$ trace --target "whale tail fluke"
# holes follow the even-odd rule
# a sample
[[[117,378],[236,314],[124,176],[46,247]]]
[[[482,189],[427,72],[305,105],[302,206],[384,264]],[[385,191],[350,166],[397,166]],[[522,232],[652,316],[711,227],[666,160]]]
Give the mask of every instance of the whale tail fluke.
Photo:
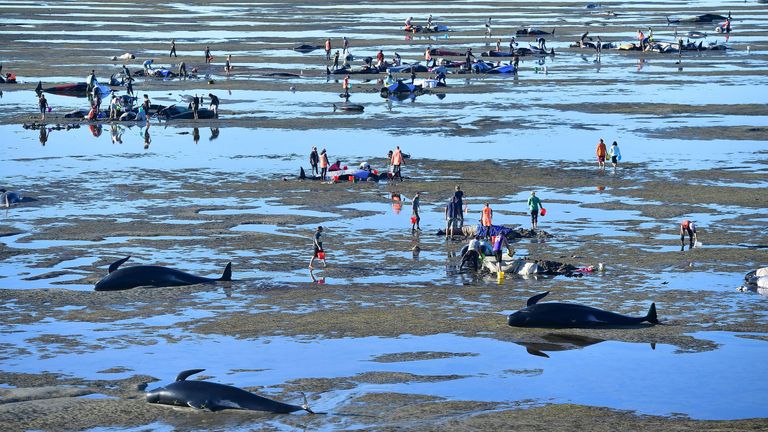
[[[315,414],[315,412],[314,411],[310,409],[307,398],[305,393],[301,392],[301,394],[303,398],[303,403],[301,406],[301,408],[311,414]]]
[[[232,264],[230,261],[225,268],[221,278],[220,277],[219,281],[232,281]]]
[[[131,258],[131,256],[128,256],[124,258],[116,261],[111,264],[110,265],[108,269],[108,273],[111,273],[115,271],[123,264]]]
[[[645,320],[653,324],[659,324],[655,303],[652,303],[652,304],[649,309],[648,313],[645,318]]]

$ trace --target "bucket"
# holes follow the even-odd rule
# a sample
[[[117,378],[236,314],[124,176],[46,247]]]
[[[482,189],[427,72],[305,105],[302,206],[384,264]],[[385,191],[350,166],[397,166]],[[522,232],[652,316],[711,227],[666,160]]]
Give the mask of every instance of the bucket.
[[[546,214],[546,209],[542,207],[540,211],[540,216],[545,216]]]
[[[317,255],[317,258],[323,260],[325,259],[325,255],[324,251],[319,251]]]
[[[412,216],[410,219],[412,224],[415,224],[417,219],[415,216]]]

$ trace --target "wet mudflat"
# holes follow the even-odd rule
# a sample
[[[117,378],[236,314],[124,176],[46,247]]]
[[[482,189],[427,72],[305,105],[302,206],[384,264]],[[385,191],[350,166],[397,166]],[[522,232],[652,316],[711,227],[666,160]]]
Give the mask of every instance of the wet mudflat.
[[[768,179],[765,96],[768,85],[767,9],[755,2],[629,3],[610,5],[616,16],[594,14],[578,2],[455,2],[431,13],[455,31],[434,38],[406,37],[398,29],[404,17],[424,15],[423,6],[399,2],[386,12],[366,4],[282,3],[148,4],[128,10],[124,3],[49,2],[44,6],[16,0],[0,6],[3,68],[16,72],[22,84],[2,86],[0,130],[4,184],[39,200],[2,210],[0,226],[0,421],[8,430],[297,430],[458,430],[499,428],[572,430],[576,424],[585,429],[759,430],[768,427],[762,402],[768,380],[759,363],[768,349],[768,300],[759,294],[737,292],[746,271],[768,264]],[[402,101],[383,100],[375,77],[354,76],[352,101],[366,106],[362,114],[332,113],[341,84],[325,77],[322,50],[305,55],[290,50],[295,45],[349,36],[355,56],[374,56],[379,47],[417,61],[427,45],[481,52],[522,25],[558,29],[547,41],[559,54],[545,59],[523,58],[517,78],[449,76],[447,90]],[[91,124],[62,119],[63,112],[86,107],[85,99],[51,96],[52,118],[44,132],[21,128],[34,119],[34,85],[81,81],[93,67],[101,78],[119,70],[109,57],[134,52],[133,70],[150,56],[163,65],[171,36],[176,38],[180,57],[214,80],[138,80],[135,88],[160,103],[182,103],[182,95],[215,93],[223,99],[220,120],[150,124],[151,144],[145,149],[144,125]],[[460,242],[439,238],[445,203],[457,183],[468,193],[467,223],[475,223],[486,200],[494,208],[494,223],[527,227],[525,199],[535,189],[549,212],[539,223],[553,237],[514,243],[517,255],[584,266],[605,263],[608,271],[577,278],[491,278],[456,272]],[[180,370],[206,367],[200,378],[242,387],[279,400],[298,403],[304,391],[317,415],[279,415],[231,411],[214,413],[146,404],[142,390],[171,382]],[[608,41],[631,41],[637,28],[652,26],[658,38],[671,39],[674,31],[706,30],[709,41],[725,41],[708,27],[667,26],[665,17],[729,11],[736,17],[727,52],[686,53],[681,66],[674,55],[604,52],[601,57],[566,47],[587,29]],[[548,301],[576,302],[639,317],[655,302],[664,325],[634,329],[586,330],[517,329],[506,326],[506,316],[542,291],[551,291]],[[235,282],[177,288],[93,292],[110,262],[131,254],[127,265],[158,264],[215,278],[232,260]],[[409,154],[403,183],[323,183],[295,179],[313,144],[350,167],[364,161],[386,170],[385,154],[397,144]],[[624,157],[618,170],[597,171],[592,154],[600,137],[619,141]],[[329,267],[308,272],[312,231],[324,225]],[[702,247],[680,251],[678,225],[683,217],[697,221]],[[417,191],[422,193],[422,232],[410,233],[410,200]],[[494,16],[494,40],[482,39],[486,16]],[[227,77],[222,70],[226,53],[235,56],[235,73]],[[206,43],[217,57],[210,67],[200,61]],[[273,79],[262,74],[289,70],[299,78]]]

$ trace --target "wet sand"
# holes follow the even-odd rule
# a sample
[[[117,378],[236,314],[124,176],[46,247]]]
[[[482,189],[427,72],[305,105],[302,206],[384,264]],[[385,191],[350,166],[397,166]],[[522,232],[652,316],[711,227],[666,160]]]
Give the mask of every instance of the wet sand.
[[[646,430],[766,430],[768,418],[705,421],[683,415],[646,415],[639,409],[620,410],[544,399],[519,399],[513,387],[503,401],[392,390],[385,386],[459,382],[472,377],[436,367],[431,373],[385,366],[481,356],[473,350],[404,350],[368,359],[363,372],[351,366],[331,377],[318,374],[314,358],[283,359],[303,374],[261,386],[257,379],[280,371],[259,366],[259,345],[287,340],[319,344],[345,338],[371,344],[403,338],[448,335],[502,342],[521,351],[526,344],[547,344],[553,334],[579,339],[672,346],[677,354],[716,353],[721,346],[699,332],[731,332],[756,339],[768,334],[768,302],[757,294],[736,292],[742,274],[768,262],[765,250],[753,247],[768,244],[765,150],[733,168],[724,159],[707,168],[668,167],[651,160],[625,160],[616,173],[596,171],[593,161],[498,159],[445,160],[438,151],[405,164],[406,181],[399,184],[324,184],[293,179],[293,170],[223,170],[206,166],[160,168],[141,161],[147,154],[120,156],[139,165],[103,170],[94,165],[110,158],[95,152],[74,157],[38,157],[30,161],[54,168],[19,175],[24,190],[40,199],[7,212],[0,225],[0,262],[5,268],[0,293],[3,339],[0,343],[0,421],[7,430],[159,429],[460,430],[511,427],[523,430]],[[210,15],[188,8],[146,3],[131,9],[131,22],[123,22],[124,9],[100,9],[101,18],[118,37],[89,44],[78,31],[102,31],[72,6],[25,11],[1,5],[5,71],[16,71],[24,84],[2,86],[7,101],[28,93],[30,104],[11,102],[0,123],[16,127],[35,120],[33,88],[39,78],[49,83],[82,80],[93,66],[102,77],[116,70],[107,58],[127,51],[136,54],[132,70],[148,55],[166,62],[168,20],[174,21],[180,59],[213,75],[214,85],[201,80],[137,82],[137,93],[150,92],[154,99],[198,92],[232,95],[218,120],[176,123],[154,135],[155,143],[192,127],[220,127],[224,143],[229,129],[245,128],[254,142],[265,129],[304,131],[331,148],[327,135],[341,131],[419,130],[403,148],[416,148],[418,136],[443,137],[449,146],[469,145],[480,154],[488,135],[526,130],[543,135],[558,125],[612,136],[612,119],[593,125],[579,115],[629,116],[627,128],[654,139],[766,142],[765,105],[754,101],[654,102],[653,86],[674,87],[696,82],[696,92],[716,91],[722,81],[752,80],[764,91],[766,65],[764,7],[750,3],[728,5],[734,16],[747,16],[732,44],[735,53],[704,53],[685,58],[686,75],[674,77],[676,56],[646,55],[648,75],[628,75],[641,56],[637,53],[607,53],[594,94],[634,86],[648,87],[648,103],[601,100],[540,99],[513,111],[493,97],[512,88],[507,80],[484,79],[467,84],[451,76],[445,94],[449,107],[435,115],[430,105],[395,105],[393,116],[371,107],[364,116],[329,114],[330,101],[337,101],[340,84],[324,77],[321,50],[304,56],[288,51],[295,44],[352,34],[353,52],[374,53],[377,46],[395,47],[407,57],[417,59],[427,43],[455,50],[470,44],[482,50],[482,23],[491,4],[504,31],[535,21],[540,28],[557,27],[556,46],[576,40],[587,25],[597,27],[606,40],[630,40],[639,24],[664,30],[664,16],[724,11],[707,6],[667,4],[647,10],[637,5],[617,6],[615,19],[590,17],[579,2],[457,4],[444,22],[457,30],[447,39],[405,39],[395,29],[408,12],[387,14],[370,5],[321,5],[328,9],[297,8],[302,3],[270,4],[257,11],[223,2],[212,6]],[[496,279],[458,275],[448,269],[463,242],[445,242],[436,236],[444,199],[458,182],[462,184],[474,213],[487,199],[505,224],[527,227],[524,200],[529,190],[537,190],[552,214],[540,224],[554,238],[513,244],[521,255],[579,265],[606,263],[608,272],[578,278]],[[215,413],[148,405],[142,391],[175,378],[156,364],[158,356],[119,358],[121,350],[189,342],[212,347],[229,338],[250,347],[237,355],[254,356],[247,372],[223,364],[184,364],[212,369],[211,381],[229,382],[283,401],[298,402],[305,391],[312,407],[327,414],[279,416],[231,410]],[[513,329],[506,325],[506,314],[523,307],[528,296],[551,290],[548,300],[578,302],[639,317],[655,301],[663,325],[636,329],[576,330]],[[236,281],[214,285],[99,293],[89,290],[105,273],[109,263],[129,253],[135,256],[128,264],[161,264],[213,277],[232,260]],[[581,61],[577,51],[564,48],[561,63],[550,63],[551,75],[533,74],[534,60],[525,57],[518,85],[522,92],[592,86],[595,66]],[[309,277],[307,270],[309,235],[319,223],[328,226],[329,267]],[[421,191],[425,230],[415,236],[408,231],[409,200],[397,216],[390,211],[392,193],[408,198]],[[238,101],[245,92],[288,92],[293,85],[297,93],[321,92],[323,101],[277,103]],[[689,215],[699,215],[703,248],[679,251],[678,222]],[[259,75],[284,70],[286,64],[302,71],[303,79],[269,80]],[[353,100],[377,96],[376,85],[355,79]],[[235,52],[236,73],[228,79],[219,71],[225,52]],[[58,99],[49,123],[66,123],[60,113],[81,103]],[[99,364],[68,374],[78,355],[94,355]],[[274,147],[274,166],[305,158]],[[197,63],[207,42],[218,59],[210,69]],[[359,155],[381,167],[381,155],[361,146]],[[706,116],[727,119],[714,126],[687,121]],[[535,377],[541,370],[518,369],[512,362],[509,373]],[[724,289],[715,272],[730,273],[732,288]],[[23,27],[29,18],[48,20],[44,26]],[[746,57],[743,39],[757,40]],[[397,228],[375,226],[380,221],[398,221]],[[14,157],[15,162],[31,163],[25,153]],[[35,360],[27,370],[16,358]],[[98,7],[123,7],[123,3],[105,2]],[[731,68],[706,69],[714,61]],[[410,251],[415,244],[422,249],[418,258]],[[654,392],[640,386],[626,392]],[[644,118],[661,118],[661,126]]]

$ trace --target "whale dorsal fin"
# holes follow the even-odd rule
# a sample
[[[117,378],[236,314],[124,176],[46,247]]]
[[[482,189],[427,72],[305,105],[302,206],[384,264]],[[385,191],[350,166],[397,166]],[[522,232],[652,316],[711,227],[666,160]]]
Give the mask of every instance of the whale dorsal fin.
[[[527,302],[527,306],[531,306],[535,304],[540,300],[549,294],[549,291],[530,297]]]
[[[181,372],[177,375],[176,381],[178,382],[181,381],[185,381],[187,377],[196,374],[205,370],[206,369],[194,369],[190,370],[186,370]]]
[[[127,256],[127,257],[116,261],[112,263],[109,267],[108,272],[111,273],[116,270],[124,263],[131,258],[131,256]]]

